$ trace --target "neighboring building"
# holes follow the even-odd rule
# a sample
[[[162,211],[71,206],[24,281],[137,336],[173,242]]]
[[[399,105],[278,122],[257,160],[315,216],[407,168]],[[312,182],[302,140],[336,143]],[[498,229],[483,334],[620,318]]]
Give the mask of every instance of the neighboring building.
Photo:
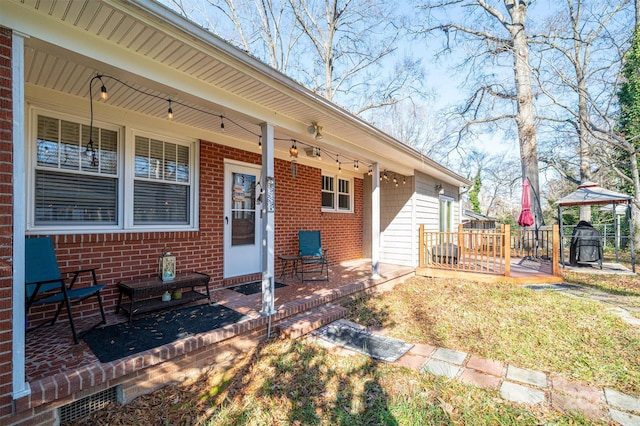
[[[380,262],[417,266],[419,224],[434,230],[453,231],[460,222],[459,189],[470,185],[469,181],[163,7],[149,0],[69,0],[57,2],[30,0],[2,0],[0,6],[0,423],[5,424],[21,401],[29,400],[32,390],[25,379],[24,362],[25,321],[24,240],[33,236],[52,235],[60,263],[69,268],[89,264],[99,267],[106,309],[115,308],[118,280],[156,274],[158,257],[169,248],[178,259],[178,268],[208,273],[214,288],[274,276],[274,255],[296,253],[298,229],[320,229],[332,263],[365,257]],[[94,305],[77,312],[85,316],[97,313]],[[92,384],[81,383],[82,394],[91,394]],[[293,144],[299,152],[296,159],[289,155]],[[274,200],[268,189],[275,182]],[[101,101],[102,86],[109,96]]]
[[[498,219],[477,213],[472,210],[464,209],[462,222],[465,229],[495,229]]]

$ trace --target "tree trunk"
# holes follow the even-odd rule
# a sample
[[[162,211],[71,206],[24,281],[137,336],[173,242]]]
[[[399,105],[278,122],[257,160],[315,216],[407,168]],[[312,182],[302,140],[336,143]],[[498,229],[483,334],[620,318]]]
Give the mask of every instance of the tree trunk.
[[[534,114],[534,110],[529,59],[529,47],[525,29],[525,23],[527,8],[526,4],[518,0],[504,0],[507,9],[511,17],[511,24],[507,26],[510,33],[513,44],[514,71],[517,96],[517,112],[516,117],[520,146],[520,154],[523,178],[528,177],[535,195],[532,201],[532,210],[534,214],[536,228],[543,224],[542,212],[540,204],[539,175],[536,132]]]
[[[580,182],[582,184],[592,179],[590,150],[588,132],[586,127],[589,120],[587,106],[587,89],[583,71],[580,66],[576,62],[576,75],[578,79],[578,112],[579,116],[578,129],[580,164]],[[591,206],[580,206],[579,213],[580,220],[591,222]],[[578,58],[579,52],[576,52],[576,58]]]
[[[638,228],[640,228],[640,173],[638,165],[638,155],[635,150],[630,150],[630,165],[631,177],[633,182],[634,192],[634,198],[632,201],[632,212],[631,219],[634,225],[634,234],[629,237],[634,239],[634,244],[636,251],[640,246],[640,233]]]

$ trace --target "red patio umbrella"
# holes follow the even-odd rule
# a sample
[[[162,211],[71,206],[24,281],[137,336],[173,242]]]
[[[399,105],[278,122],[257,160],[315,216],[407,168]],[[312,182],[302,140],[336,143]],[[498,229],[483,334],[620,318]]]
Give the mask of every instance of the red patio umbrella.
[[[531,210],[530,187],[529,179],[525,177],[523,182],[522,203],[522,210],[518,219],[518,224],[523,227],[527,227],[533,225],[535,221],[534,220]]]

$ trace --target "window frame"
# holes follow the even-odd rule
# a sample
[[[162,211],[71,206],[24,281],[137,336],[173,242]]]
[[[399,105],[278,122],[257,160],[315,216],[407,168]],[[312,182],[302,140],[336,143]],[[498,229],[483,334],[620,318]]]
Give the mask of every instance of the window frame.
[[[439,223],[438,227],[440,232],[454,232],[454,206],[455,200],[451,197],[443,195],[439,195],[438,201],[439,203]],[[444,229],[448,223],[450,229]],[[448,212],[448,218],[443,216]],[[447,222],[447,223],[443,223],[443,218]],[[443,213],[443,206],[446,209]]]
[[[90,121],[77,115],[63,113],[45,108],[31,107],[29,114],[29,127],[26,148],[26,178],[27,182],[26,213],[26,234],[48,233],[53,234],[111,233],[162,231],[166,232],[179,231],[193,231],[199,229],[199,182],[200,178],[199,167],[199,140],[187,139],[168,134],[161,135],[127,126],[127,123],[118,124],[94,120],[94,127],[117,132],[117,186],[116,204],[117,208],[117,223],[112,225],[96,224],[35,225],[36,194],[35,181],[36,172],[39,168],[37,158],[38,119],[41,116],[68,121],[88,127]],[[134,225],[134,203],[133,199],[135,176],[135,136],[157,139],[166,142],[189,147],[189,204],[188,223],[180,225],[168,224]],[[64,173],[64,169],[43,168]]]
[[[333,197],[334,207],[332,208],[323,206],[321,198],[321,209],[323,212],[342,213],[354,213],[354,181],[353,177],[344,176],[336,174],[322,172],[322,178],[328,177],[333,179],[333,191],[324,190],[321,181],[321,194],[333,192]],[[340,187],[340,180],[348,182],[349,190],[348,194],[349,198],[349,209],[340,208],[339,203],[339,199],[340,195],[344,195],[346,194],[339,191]]]

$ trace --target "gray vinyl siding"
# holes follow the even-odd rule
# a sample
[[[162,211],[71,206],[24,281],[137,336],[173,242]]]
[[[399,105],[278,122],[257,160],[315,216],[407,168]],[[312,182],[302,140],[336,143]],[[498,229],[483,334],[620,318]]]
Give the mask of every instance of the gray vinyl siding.
[[[417,226],[424,224],[427,231],[439,231],[439,197],[435,190],[437,182],[431,177],[425,174],[416,171],[415,180],[416,178],[416,218]]]
[[[460,222],[460,213],[458,187],[440,182],[425,174],[416,171],[416,217],[418,226],[424,224],[426,230],[435,232],[439,231],[439,216],[440,194],[436,194],[436,185],[441,184],[445,190],[442,195],[453,199],[453,226],[455,230]]]
[[[380,262],[416,267],[418,263],[419,226],[423,223],[428,231],[439,231],[439,196],[436,192],[435,184],[442,184],[427,174],[415,171],[415,177],[406,177],[406,184],[402,184],[402,177],[400,177],[398,188],[394,185],[391,174],[389,181],[380,181]],[[365,179],[364,183],[363,248],[363,256],[371,256],[371,184],[370,179]],[[444,189],[443,195],[454,199],[453,205],[454,217],[454,229],[460,221],[458,187],[451,185],[443,184]]]
[[[413,252],[416,248],[412,238],[414,218],[413,180],[408,177],[406,183],[402,184],[402,176],[398,180],[398,186],[396,187],[390,174],[389,180],[380,182],[381,195],[380,234],[380,258],[382,262],[410,266],[414,266]]]

